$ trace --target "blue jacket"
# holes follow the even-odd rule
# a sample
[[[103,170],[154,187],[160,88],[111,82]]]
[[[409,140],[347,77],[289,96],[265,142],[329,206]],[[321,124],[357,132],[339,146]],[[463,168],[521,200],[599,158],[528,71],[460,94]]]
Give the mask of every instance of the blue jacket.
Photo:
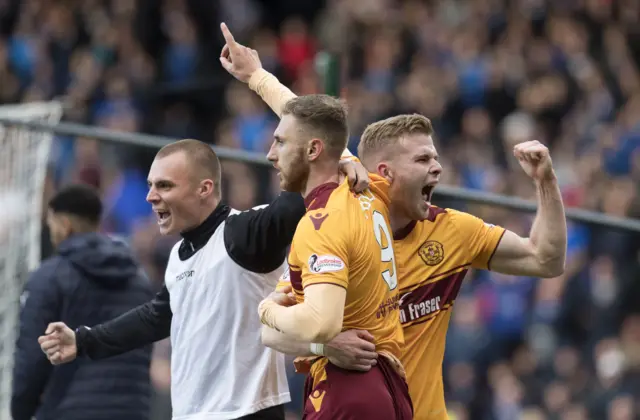
[[[20,329],[15,351],[11,411],[14,420],[30,420],[34,415],[39,420],[113,419],[148,420],[151,389],[149,375],[151,352],[150,346],[98,361],[79,358],[71,363],[54,367],[48,362],[36,339],[43,334],[50,322],[61,321],[73,329],[81,325],[95,325],[114,318],[152,298],[151,286],[126,245],[102,234],[90,233],[73,236],[60,244],[57,255],[44,261],[28,280],[21,299]]]

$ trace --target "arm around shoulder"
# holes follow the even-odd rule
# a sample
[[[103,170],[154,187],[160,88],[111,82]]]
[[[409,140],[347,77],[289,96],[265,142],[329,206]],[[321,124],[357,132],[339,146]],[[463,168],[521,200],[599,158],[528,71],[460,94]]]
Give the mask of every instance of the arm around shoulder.
[[[224,233],[224,243],[229,256],[239,265],[248,270],[259,273],[268,273],[278,268],[282,263],[286,255],[286,251],[292,240],[298,224],[306,211],[303,198],[300,193],[282,192],[269,205],[243,212],[229,217],[226,223]]]

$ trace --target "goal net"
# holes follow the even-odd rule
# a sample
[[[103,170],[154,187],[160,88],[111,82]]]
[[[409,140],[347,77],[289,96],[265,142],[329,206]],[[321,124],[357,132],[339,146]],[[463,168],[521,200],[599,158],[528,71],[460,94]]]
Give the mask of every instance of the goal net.
[[[43,189],[49,152],[53,136],[51,132],[39,131],[13,124],[5,124],[2,120],[43,122],[57,124],[62,117],[62,105],[58,102],[43,102],[0,106],[0,206],[2,213],[0,220],[0,419],[10,418],[10,405],[12,378],[13,356],[19,317],[20,297],[29,272],[38,266],[40,258],[40,247]]]

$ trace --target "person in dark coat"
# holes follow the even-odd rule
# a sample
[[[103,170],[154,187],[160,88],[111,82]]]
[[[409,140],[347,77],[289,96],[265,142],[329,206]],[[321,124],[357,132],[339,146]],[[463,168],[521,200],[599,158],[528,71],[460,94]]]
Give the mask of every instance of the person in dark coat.
[[[152,298],[152,287],[126,243],[98,232],[102,211],[101,201],[95,190],[86,185],[71,185],[58,192],[49,202],[47,220],[56,254],[44,261],[38,269],[31,274],[20,300],[21,307],[19,331],[14,358],[11,413],[14,420],[31,420],[34,416],[39,420],[98,420],[105,419],[148,420],[151,388],[149,374],[151,347],[137,349],[113,358],[87,363],[80,359],[63,366],[52,366],[40,348],[38,338],[52,321],[63,321],[74,328],[80,325],[96,325],[118,316]]]

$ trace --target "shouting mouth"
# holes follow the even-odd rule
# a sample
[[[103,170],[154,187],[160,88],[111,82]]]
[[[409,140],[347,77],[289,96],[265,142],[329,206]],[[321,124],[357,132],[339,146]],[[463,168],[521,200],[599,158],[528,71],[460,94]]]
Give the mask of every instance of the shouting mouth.
[[[169,211],[161,210],[156,210],[157,220],[158,225],[165,225],[169,222],[171,217],[171,213]]]
[[[424,201],[428,204],[431,202],[431,199],[433,191],[435,187],[435,183],[431,185],[425,185],[422,189],[422,196]]]

